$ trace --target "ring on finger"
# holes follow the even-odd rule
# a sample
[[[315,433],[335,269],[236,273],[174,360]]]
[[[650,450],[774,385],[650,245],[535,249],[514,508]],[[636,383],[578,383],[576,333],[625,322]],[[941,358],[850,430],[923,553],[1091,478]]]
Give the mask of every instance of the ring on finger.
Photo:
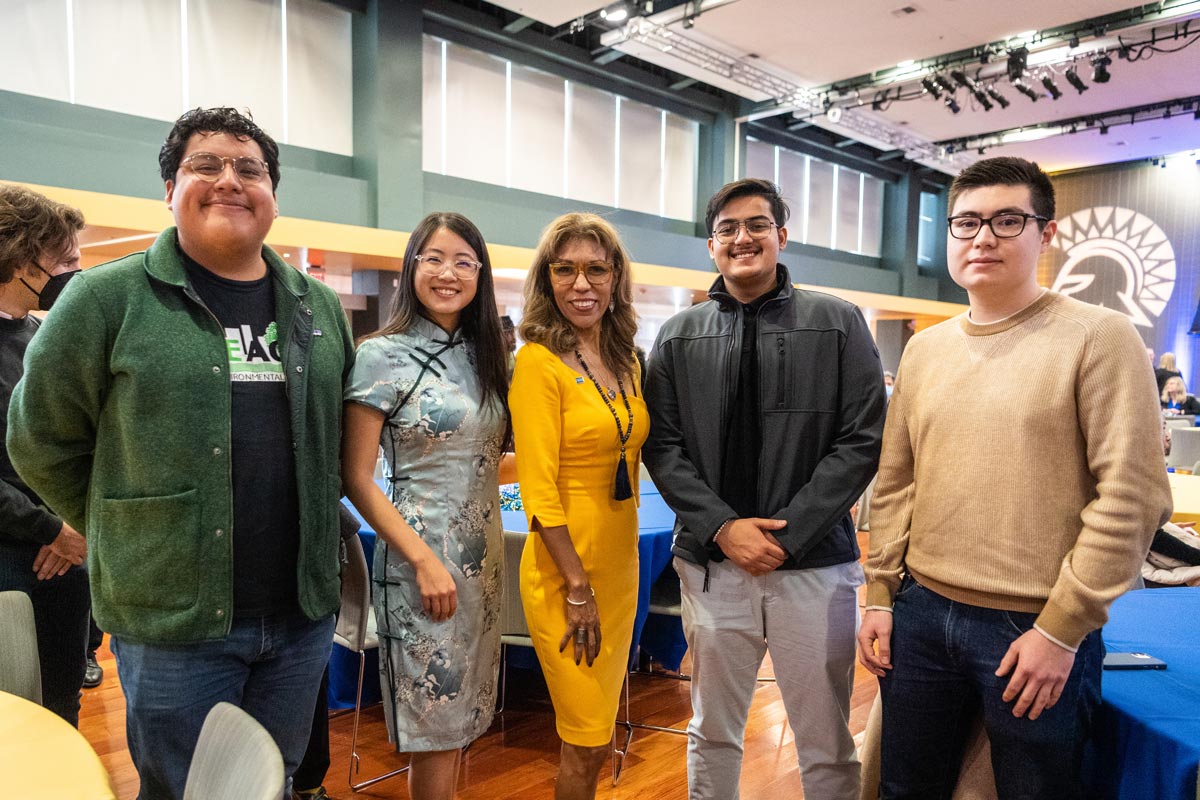
[[[586,629],[582,628],[578,628],[575,632],[575,641],[580,644],[586,644],[587,638],[587,633]]]

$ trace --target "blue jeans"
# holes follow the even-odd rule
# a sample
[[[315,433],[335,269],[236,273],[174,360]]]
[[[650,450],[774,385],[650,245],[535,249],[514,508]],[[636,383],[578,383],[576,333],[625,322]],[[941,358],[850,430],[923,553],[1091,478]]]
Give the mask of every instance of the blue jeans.
[[[139,800],[177,800],[182,797],[190,762],[206,715],[217,702],[225,701],[241,707],[267,729],[279,747],[288,777],[295,771],[306,749],[318,688],[331,648],[334,617],[313,622],[299,614],[270,617],[237,618],[225,639],[182,644],[144,644],[113,635],[110,644],[117,659],[118,671],[127,704],[127,737],[130,754],[141,781]]]
[[[1010,676],[993,675],[1010,644],[1033,627],[1037,614],[996,610],[954,602],[905,577],[895,597],[891,657],[893,668],[879,681],[883,707],[880,796],[886,800],[950,798],[956,782],[971,721],[980,714],[988,735],[999,800],[1018,798],[1065,800],[1080,797],[1080,767],[1093,713],[1100,700],[1101,669],[1104,651],[1099,629],[1084,638],[1059,701],[1033,721],[1012,716],[1012,705],[1001,698]]]
[[[31,567],[41,546],[32,543],[1,541],[0,546],[0,591],[17,590],[28,594],[33,606],[41,676],[43,705],[77,728],[80,697],[86,663],[90,602],[87,570],[82,567],[72,567],[64,574],[40,582]]]

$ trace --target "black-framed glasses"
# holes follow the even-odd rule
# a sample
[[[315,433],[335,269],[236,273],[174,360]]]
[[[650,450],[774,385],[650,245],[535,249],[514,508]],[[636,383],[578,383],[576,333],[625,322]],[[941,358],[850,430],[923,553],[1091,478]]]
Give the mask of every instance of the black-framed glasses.
[[[436,255],[418,255],[414,257],[419,269],[424,273],[433,276],[441,275],[448,265],[456,277],[466,280],[475,278],[482,267],[482,262],[461,258],[451,261]]]
[[[762,217],[745,220],[726,220],[716,225],[713,231],[714,239],[723,244],[729,244],[735,241],[741,228],[745,228],[746,232],[752,239],[759,240],[766,238],[777,224],[767,219]]]
[[[598,261],[584,263],[560,262],[550,262],[549,267],[549,272],[552,282],[563,285],[575,283],[579,274],[583,275],[589,284],[600,285],[608,282],[613,276],[613,266],[610,262]]]
[[[1042,223],[1047,222],[1048,218],[1036,214],[1018,213],[1005,213],[986,218],[970,215],[951,216],[947,219],[951,236],[957,239],[969,240],[975,238],[986,224],[996,238],[1015,238],[1023,233],[1028,220],[1032,219]]]
[[[184,159],[180,164],[201,180],[211,183],[217,182],[224,171],[226,162],[231,165],[237,178],[244,183],[258,184],[269,176],[269,169],[267,163],[255,157],[224,157],[209,153],[196,153]]]

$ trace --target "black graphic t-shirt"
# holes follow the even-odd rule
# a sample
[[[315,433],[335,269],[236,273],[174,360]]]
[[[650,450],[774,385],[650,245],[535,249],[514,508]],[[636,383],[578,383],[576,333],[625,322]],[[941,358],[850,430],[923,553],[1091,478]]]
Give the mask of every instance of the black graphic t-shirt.
[[[299,516],[295,466],[284,372],[279,350],[272,279],[269,274],[255,281],[233,281],[212,273],[185,255],[183,259],[191,284],[225,331],[231,383],[231,452],[233,491],[234,610],[236,616],[263,616],[297,611],[297,564],[299,541]]]

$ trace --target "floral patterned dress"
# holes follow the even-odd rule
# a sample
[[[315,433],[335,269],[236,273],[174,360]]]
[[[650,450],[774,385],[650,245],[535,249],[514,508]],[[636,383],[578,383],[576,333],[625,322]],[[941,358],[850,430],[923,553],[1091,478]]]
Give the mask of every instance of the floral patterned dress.
[[[486,731],[493,717],[500,647],[499,612],[502,587],[502,532],[497,481],[505,423],[504,409],[493,401],[484,404],[471,349],[457,330],[452,336],[420,317],[405,333],[369,339],[360,346],[344,398],[378,410],[386,416],[381,438],[390,500],[406,521],[441,560],[456,582],[458,609],[448,621],[434,622],[424,613],[413,566],[381,537],[377,539],[373,569],[373,600],[379,634],[381,682],[391,737],[399,752],[460,749]]]

